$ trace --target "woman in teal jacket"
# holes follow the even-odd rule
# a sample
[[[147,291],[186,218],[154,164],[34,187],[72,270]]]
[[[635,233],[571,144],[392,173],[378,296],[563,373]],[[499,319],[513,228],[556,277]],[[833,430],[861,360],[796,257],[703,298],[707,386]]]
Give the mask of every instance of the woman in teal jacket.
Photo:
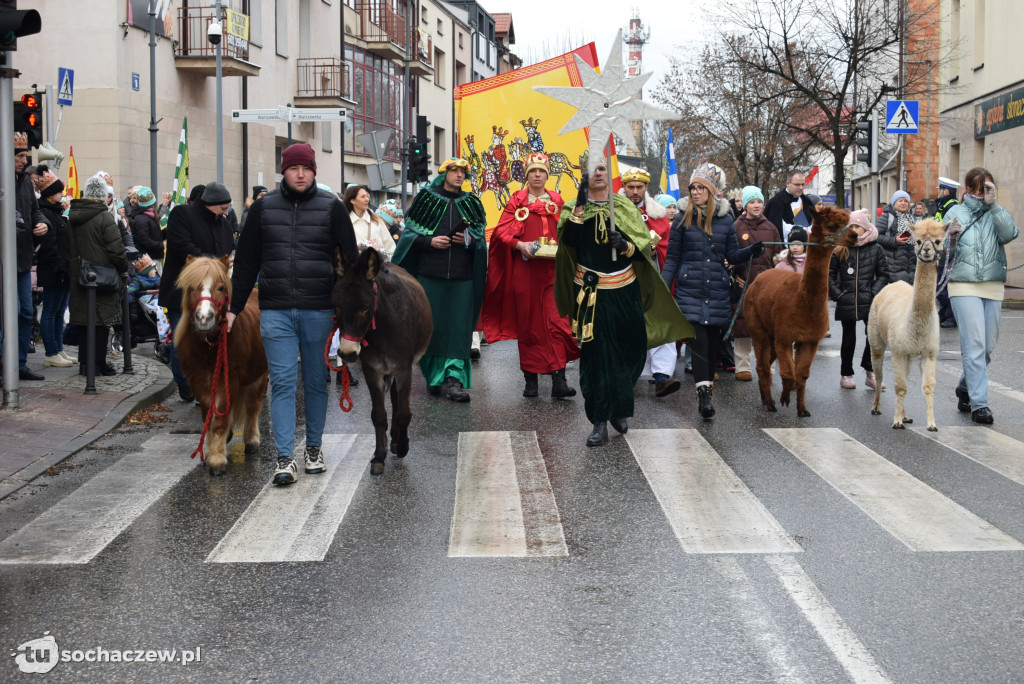
[[[987,368],[998,339],[1001,303],[1003,299],[1007,268],[1005,245],[1019,236],[1019,231],[1009,213],[996,202],[996,188],[993,177],[985,168],[975,167],[968,172],[965,179],[966,193],[963,203],[952,208],[944,217],[950,236],[950,263],[954,264],[948,285],[948,293],[959,328],[963,371],[956,390],[959,411],[972,413],[972,421],[982,424],[992,424],[994,419],[987,400],[988,379]]]

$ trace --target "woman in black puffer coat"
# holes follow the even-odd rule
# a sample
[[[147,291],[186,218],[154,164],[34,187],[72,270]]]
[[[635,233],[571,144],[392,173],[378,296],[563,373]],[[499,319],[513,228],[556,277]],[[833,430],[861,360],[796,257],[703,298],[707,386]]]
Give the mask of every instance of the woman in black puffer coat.
[[[721,168],[705,162],[694,171],[689,184],[690,197],[679,202],[680,211],[672,225],[662,277],[670,289],[675,285],[674,297],[682,312],[695,329],[695,339],[691,345],[693,373],[696,384],[699,411],[705,420],[709,420],[716,414],[712,402],[712,388],[719,343],[732,318],[731,302],[729,293],[730,279],[723,260],[732,265],[744,263],[764,253],[764,245],[759,242],[744,248],[739,248],[728,201],[715,199],[722,176]]]
[[[859,321],[864,321],[866,337],[868,316],[873,299],[890,280],[888,264],[884,250],[877,242],[878,232],[868,219],[867,209],[851,212],[848,230],[854,230],[859,236],[857,244],[847,250],[841,247],[836,249],[831,259],[829,277],[829,297],[836,302],[835,319],[841,322],[843,334],[841,345],[841,387],[848,389],[855,388],[853,357],[856,345],[856,328]],[[865,385],[869,388],[876,387],[869,344],[866,339],[860,367],[866,371]]]

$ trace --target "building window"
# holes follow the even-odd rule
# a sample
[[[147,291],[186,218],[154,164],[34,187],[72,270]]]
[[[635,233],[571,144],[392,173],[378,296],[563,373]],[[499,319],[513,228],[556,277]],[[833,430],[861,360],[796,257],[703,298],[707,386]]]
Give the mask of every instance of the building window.
[[[950,163],[948,175],[955,180],[960,180],[960,159],[961,155],[959,142],[950,145]]]
[[[434,146],[432,156],[435,161],[439,164],[441,160],[447,159],[450,155],[448,153],[447,147],[444,140],[445,130],[442,128],[434,126],[433,131],[432,139]]]
[[[974,159],[973,166],[984,166],[985,162],[985,138],[979,138],[974,140]]]
[[[464,37],[464,33],[460,32],[458,32],[458,45],[459,49],[464,48],[464,43],[463,41]]]
[[[361,145],[357,150],[355,137],[375,129],[390,128],[395,132],[383,157],[390,161],[400,161],[399,137],[402,106],[402,90],[403,69],[392,62],[355,48],[346,48],[346,62],[351,72],[351,98],[356,104],[351,110],[351,125],[346,127],[344,145],[346,152],[361,155],[367,154]]]
[[[260,0],[249,0],[245,3],[243,11],[249,16],[249,41],[251,45],[263,46],[262,35],[262,19],[261,4]]]
[[[326,153],[332,153],[332,137],[331,135],[333,122],[326,121],[321,123],[321,135],[322,151]]]
[[[436,34],[439,36],[444,35],[444,30],[443,32],[444,27],[442,19],[438,19],[437,22],[436,30]]]
[[[445,74],[446,70],[445,59],[445,53],[435,47],[434,52],[434,84],[443,88],[445,87]]]
[[[284,57],[288,57],[288,46],[287,42],[288,32],[287,18],[288,14],[288,0],[276,0],[275,5],[275,50],[278,55]]]

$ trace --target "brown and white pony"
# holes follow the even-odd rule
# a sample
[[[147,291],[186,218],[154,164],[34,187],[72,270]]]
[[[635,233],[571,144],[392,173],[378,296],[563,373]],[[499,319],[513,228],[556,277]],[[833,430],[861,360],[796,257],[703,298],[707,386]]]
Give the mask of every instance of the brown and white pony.
[[[232,291],[228,268],[229,258],[194,257],[190,255],[175,284],[183,292],[181,321],[174,333],[174,341],[181,369],[201,406],[204,420],[204,439],[209,428],[209,449],[205,456],[206,465],[212,475],[222,475],[227,465],[226,445],[235,427],[242,427],[246,454],[258,453],[260,442],[258,419],[268,383],[268,367],[260,329],[260,316],[257,291],[252,293],[245,308],[235,319],[230,334],[224,332]],[[215,381],[216,385],[216,403],[210,416]]]
[[[422,286],[404,269],[384,261],[373,248],[367,247],[354,265],[344,263],[339,250],[335,251],[334,264],[338,277],[332,295],[341,339],[338,352],[345,362],[351,363],[358,359],[371,396],[371,417],[376,436],[376,446],[371,463],[371,474],[382,474],[388,450],[385,394],[389,392],[393,411],[390,450],[401,459],[409,452],[408,427],[411,421],[410,400],[413,366],[427,350],[433,331],[433,323],[430,305]]]

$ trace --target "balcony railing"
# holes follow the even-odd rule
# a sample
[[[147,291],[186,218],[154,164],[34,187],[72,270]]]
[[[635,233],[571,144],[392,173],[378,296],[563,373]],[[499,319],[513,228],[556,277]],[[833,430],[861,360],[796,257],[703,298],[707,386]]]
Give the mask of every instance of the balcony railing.
[[[297,59],[298,81],[296,97],[301,98],[327,98],[350,99],[347,74],[348,68],[339,58],[301,58]]]
[[[361,19],[361,33],[360,38],[370,44],[390,43],[402,51],[406,50],[406,18],[405,3],[392,0],[357,0],[357,6]]]
[[[175,55],[179,57],[216,57],[216,47],[208,41],[208,28],[210,23],[214,21],[216,14],[215,8],[190,6],[178,8],[179,28],[179,37],[176,47]],[[224,34],[222,38],[222,59],[234,59],[248,61],[248,44],[241,45]],[[221,26],[226,26],[226,8],[222,8]]]

